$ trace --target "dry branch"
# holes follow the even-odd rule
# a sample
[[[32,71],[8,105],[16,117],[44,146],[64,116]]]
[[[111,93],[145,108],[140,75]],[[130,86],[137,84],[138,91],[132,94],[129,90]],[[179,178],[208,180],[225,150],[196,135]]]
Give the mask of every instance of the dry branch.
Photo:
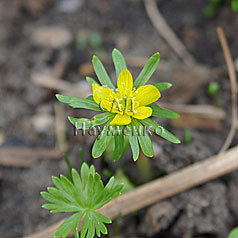
[[[237,115],[237,82],[235,70],[231,55],[226,38],[224,33],[221,27],[217,27],[217,32],[222,48],[225,59],[227,65],[230,83],[232,100],[232,110],[231,125],[230,130],[226,139],[221,149],[220,148],[220,153],[224,152],[230,145],[234,137],[237,128],[236,124],[238,116]]]
[[[112,219],[116,217],[120,214],[125,215],[142,208],[152,204],[160,200],[167,198],[203,183],[204,183],[238,169],[238,146],[237,146],[220,155],[216,155],[201,162],[198,162],[162,178],[160,178],[142,186],[113,200],[104,207],[100,209],[100,212]],[[32,234],[24,238],[53,238],[55,230],[62,221],[38,233]]]
[[[174,126],[177,127],[188,128],[192,128],[208,130],[216,130],[221,128],[221,122],[225,117],[226,115],[224,110],[214,106],[208,105],[190,105],[178,104],[156,103],[163,108],[166,108],[176,112],[180,114],[180,118],[171,121]]]
[[[167,41],[170,46],[184,63],[188,65],[192,65],[195,61],[193,57],[187,50],[183,43],[179,40],[175,34],[171,29],[163,17],[158,8],[156,4],[155,0],[144,0],[145,8],[148,15],[154,26],[165,40]]]
[[[1,148],[0,149],[0,166],[14,167],[18,167],[27,168],[31,167],[40,159],[57,159],[61,157],[61,155],[58,151],[51,149],[47,149],[43,148],[39,149],[40,148],[34,149],[23,147],[3,147]]]

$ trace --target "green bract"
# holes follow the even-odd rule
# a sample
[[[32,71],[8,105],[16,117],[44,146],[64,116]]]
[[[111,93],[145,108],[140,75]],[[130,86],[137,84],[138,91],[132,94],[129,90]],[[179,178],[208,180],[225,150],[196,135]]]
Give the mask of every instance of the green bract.
[[[122,156],[124,148],[124,137],[128,135],[134,161],[138,160],[140,148],[147,157],[153,157],[153,149],[151,140],[144,127],[146,127],[156,134],[173,143],[180,143],[179,139],[164,128],[148,117],[152,116],[160,118],[165,118],[174,119],[179,118],[179,114],[160,107],[155,102],[158,98],[151,101],[149,99],[154,96],[146,90],[152,90],[157,91],[158,97],[160,97],[160,93],[165,90],[170,88],[173,84],[166,82],[161,82],[150,85],[144,86],[148,81],[155,71],[160,61],[160,54],[156,53],[150,58],[136,79],[133,84],[133,89],[128,89],[131,85],[126,77],[132,77],[127,69],[126,62],[120,50],[114,49],[112,53],[112,57],[117,77],[124,71],[124,78],[122,77],[120,83],[125,85],[125,90],[120,86],[121,92],[116,89],[111,80],[102,63],[98,57],[94,56],[92,61],[94,69],[100,84],[90,77],[85,77],[89,84],[97,91],[97,95],[91,96],[87,98],[81,98],[61,95],[57,94],[56,96],[59,101],[68,105],[74,108],[80,108],[98,111],[99,113],[91,119],[83,118],[77,118],[69,117],[69,121],[78,129],[88,130],[100,125],[105,125],[97,139],[95,140],[92,151],[92,156],[96,158],[100,157],[110,143],[113,138],[114,140],[115,148],[112,159],[117,160]],[[116,98],[122,91],[126,96]],[[140,99],[136,98],[136,93],[141,94]],[[145,98],[144,104],[140,105],[142,98]],[[116,116],[125,122],[115,119]],[[128,100],[131,104],[128,107]]]
[[[78,226],[81,219],[85,214],[81,231],[80,238],[93,238],[95,234],[100,237],[101,234],[107,234],[107,229],[104,223],[111,223],[111,220],[98,212],[96,211],[102,207],[113,199],[119,196],[123,187],[123,184],[114,185],[114,177],[111,177],[105,188],[99,174],[95,172],[95,168],[91,165],[90,169],[87,164],[83,163],[80,176],[75,169],[72,169],[72,182],[62,174],[60,178],[52,176],[52,179],[55,187],[47,187],[48,192],[41,192],[42,197],[50,203],[46,203],[42,207],[51,211],[51,213],[64,212],[74,212],[74,214],[64,221],[57,229],[54,237],[56,238],[61,237],[66,238],[72,229],[73,230],[75,238],[79,238],[78,230]]]

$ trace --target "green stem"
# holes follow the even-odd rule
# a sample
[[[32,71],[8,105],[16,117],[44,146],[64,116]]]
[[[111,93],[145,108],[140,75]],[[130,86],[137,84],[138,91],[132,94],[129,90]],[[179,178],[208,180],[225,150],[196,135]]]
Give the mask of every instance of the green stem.
[[[146,157],[140,149],[140,154],[138,159],[136,163],[140,174],[141,175],[141,179],[143,183],[145,183],[153,179],[153,173],[150,161],[150,158]]]

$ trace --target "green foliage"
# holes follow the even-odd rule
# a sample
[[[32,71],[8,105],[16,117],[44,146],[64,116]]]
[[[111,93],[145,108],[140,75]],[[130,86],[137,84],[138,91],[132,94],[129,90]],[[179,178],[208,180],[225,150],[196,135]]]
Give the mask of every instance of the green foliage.
[[[136,161],[139,157],[139,152],[140,152],[139,148],[139,144],[137,134],[135,134],[134,127],[136,127],[136,126],[132,120],[132,123],[131,124],[127,126],[128,130],[129,141],[133,156],[133,160]]]
[[[222,0],[210,0],[210,2],[203,8],[203,12],[205,16],[210,17],[214,17],[217,13],[221,6],[222,2]]]
[[[228,237],[229,238],[238,238],[238,227],[237,227],[233,229],[230,233]]]
[[[215,96],[219,90],[220,88],[220,84],[216,82],[210,82],[208,85],[208,86],[207,90],[210,96]]]
[[[115,146],[113,154],[113,160],[116,161],[121,157],[124,151],[124,137],[123,132],[124,126],[113,126],[113,128],[115,132],[114,136],[114,140]]]
[[[179,139],[163,127],[162,126],[158,124],[154,121],[149,118],[145,118],[147,119],[139,120],[139,121],[146,126],[150,130],[156,134],[169,141],[176,144],[181,143]]]
[[[154,155],[152,143],[150,138],[148,134],[145,130],[145,129],[139,121],[135,120],[133,120],[134,125],[135,125],[138,138],[139,143],[141,148],[143,152],[146,156],[151,157]]]
[[[139,157],[140,147],[144,154],[149,157],[153,157],[153,149],[151,140],[144,127],[145,126],[168,141],[175,143],[180,143],[179,139],[157,123],[148,118],[143,120],[132,119],[132,124],[120,126],[111,126],[110,123],[117,114],[106,111],[98,106],[91,95],[87,98],[82,98],[65,96],[58,94],[56,96],[59,101],[68,105],[74,108],[78,108],[89,109],[104,112],[97,115],[95,115],[93,119],[68,117],[69,121],[74,125],[76,129],[89,130],[96,126],[106,124],[100,134],[95,141],[92,150],[92,157],[97,158],[101,156],[109,145],[109,150],[113,148],[112,156],[114,161],[117,161],[122,155],[125,150],[125,140],[129,141],[133,156],[133,160],[136,161]],[[155,71],[160,61],[160,53],[155,53],[148,61],[134,82],[134,87],[137,88],[145,84],[150,78]],[[113,85],[111,80],[102,63],[97,56],[93,56],[92,64],[98,79],[101,85],[107,86],[115,90],[115,86]],[[152,108],[152,116],[162,118],[176,119],[180,117],[178,113],[159,107],[157,104],[153,103],[148,106]],[[126,62],[120,50],[114,49],[112,53],[112,57],[117,77],[123,69],[127,69]],[[161,92],[170,88],[173,84],[166,82],[160,82],[158,83],[152,84]],[[97,83],[93,78],[85,77],[89,84]],[[115,145],[110,147],[111,144]]]
[[[187,128],[185,130],[185,134],[184,143],[185,145],[189,145],[191,143],[192,139],[192,134],[191,129]]]
[[[172,84],[168,82],[161,82],[153,84],[160,92],[161,92],[170,88],[171,86],[172,88]]]
[[[114,176],[115,178],[115,183],[118,184],[123,184],[122,194],[123,193],[129,192],[135,189],[136,187],[130,180],[128,177],[121,168],[118,168]]]
[[[99,81],[100,81],[101,85],[105,85],[109,87],[110,88],[115,89],[115,87],[111,81],[111,80],[102,63],[97,56],[93,56],[92,62],[94,69]]]
[[[113,130],[111,126],[109,121],[104,127],[101,133],[97,138],[94,143],[92,150],[92,154],[93,158],[97,158],[101,156],[106,149],[110,142],[113,136]]]
[[[171,111],[167,109],[164,109],[158,106],[158,105],[154,103],[148,106],[151,107],[153,111],[152,112],[152,116],[162,118],[176,119],[180,117],[180,115],[178,113]]]
[[[238,0],[232,0],[231,6],[233,11],[236,12],[238,12]]]
[[[41,207],[50,210],[51,213],[64,212],[73,212],[75,213],[63,222],[57,229],[55,234],[55,238],[61,237],[66,238],[70,231],[73,230],[75,238],[79,237],[78,232],[78,226],[81,219],[85,214],[80,237],[93,238],[95,234],[100,237],[101,234],[107,234],[107,229],[104,223],[111,223],[110,219],[101,214],[96,211],[112,200],[120,195],[123,186],[122,184],[114,185],[114,177],[112,177],[104,188],[100,175],[95,172],[94,166],[88,167],[87,163],[83,163],[80,174],[74,169],[72,169],[72,182],[62,174],[60,178],[52,176],[52,179],[55,187],[47,187],[48,192],[41,192],[41,196],[48,202]]]
[[[93,110],[98,111],[102,111],[98,104],[95,103],[93,99],[89,97],[90,98],[82,98],[70,96],[65,96],[60,94],[56,94],[56,98],[61,102],[68,105],[73,108],[79,108]]]
[[[216,15],[221,7],[227,3],[227,2],[231,4],[231,8],[234,12],[238,12],[238,0],[232,0],[228,1],[222,0],[210,0],[210,2],[203,8],[203,12],[205,16],[209,17],[213,17],[216,16]]]
[[[87,76],[86,78],[87,82],[91,85],[95,83],[98,84],[93,78]]]
[[[126,63],[124,57],[120,51],[116,49],[115,48],[112,52],[112,57],[114,65],[116,72],[117,77],[118,77],[120,73],[123,69],[127,69]]]
[[[139,75],[136,79],[134,83],[134,87],[138,88],[139,87],[147,83],[147,82],[155,71],[159,63],[160,59],[160,54],[157,52],[151,57],[150,58],[142,70]]]
[[[212,97],[214,101],[217,105],[217,106],[221,106],[221,102],[218,95],[218,91],[220,90],[220,84],[216,82],[210,82],[208,85],[207,90],[208,94]]]

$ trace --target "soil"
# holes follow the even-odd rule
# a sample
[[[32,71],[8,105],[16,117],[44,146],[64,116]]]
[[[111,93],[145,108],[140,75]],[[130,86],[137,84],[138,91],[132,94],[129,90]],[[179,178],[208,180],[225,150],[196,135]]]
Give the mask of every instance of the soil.
[[[0,0],[0,8],[0,80],[0,145],[5,147],[14,146],[37,148],[54,148],[56,144],[54,117],[55,92],[35,85],[31,80],[31,73],[36,72],[52,72],[64,54],[69,55],[65,70],[61,77],[70,82],[79,82],[84,80],[84,73],[79,66],[91,61],[92,55],[99,51],[110,53],[114,47],[119,48],[125,56],[149,56],[158,51],[161,53],[161,62],[176,62],[174,53],[153,26],[148,18],[141,0],[87,1],[81,0],[77,8],[62,11],[65,0],[61,0],[61,5],[50,0],[50,4],[44,4],[36,11],[31,11],[26,0],[23,7],[18,4],[9,5],[6,0]],[[206,238],[225,238],[233,227],[238,226],[238,171],[230,174],[175,196],[159,203],[150,208],[146,208],[119,219],[109,227],[109,237],[113,237]],[[9,238],[19,238],[41,230],[58,221],[64,214],[51,214],[40,207],[44,202],[39,193],[51,184],[51,176],[67,172],[67,167],[62,159],[54,160],[41,160],[31,168],[0,168],[0,237]],[[167,22],[194,56],[198,63],[211,67],[223,67],[224,60],[216,33],[216,26],[223,26],[230,45],[233,59],[238,59],[238,40],[237,35],[238,15],[225,5],[213,19],[204,16],[202,10],[207,1],[173,0],[169,1],[159,0],[158,5]],[[195,162],[205,159],[219,151],[229,130],[230,116],[230,96],[229,81],[225,70],[216,80],[221,86],[219,97],[227,114],[221,129],[216,131],[192,129],[192,140],[190,144],[173,145],[157,137],[152,137],[156,153],[151,162],[155,178],[172,172]],[[94,137],[74,135],[72,126],[67,121],[67,137],[69,148],[67,153],[74,167],[79,168],[79,149],[83,147],[85,159],[89,164],[93,163],[101,175],[105,167],[114,173],[120,166],[135,186],[143,183],[137,167],[132,160],[130,150],[116,163],[104,157],[92,161],[90,153]],[[61,47],[51,48],[35,44],[31,36],[39,26],[61,26],[69,32],[73,40]],[[203,103],[216,105],[207,92],[207,85],[201,87],[189,102],[195,104]],[[76,43],[77,37],[81,39],[86,35],[96,34],[100,39],[97,46],[88,45],[80,49]],[[84,110],[72,110],[65,106],[67,116],[89,117],[94,115]],[[168,120],[162,120],[163,125],[183,140],[184,136],[184,129],[172,127]],[[48,116],[41,126],[34,122],[35,118],[43,114]],[[112,63],[106,65],[110,75],[115,78]],[[165,81],[158,71],[153,78],[157,81]],[[139,68],[130,68],[135,75],[139,72]],[[237,145],[238,139],[237,134],[231,146]],[[161,208],[165,206],[169,208],[162,213]],[[160,225],[154,227],[151,221],[155,217],[154,223]],[[165,80],[169,79],[169,71]],[[102,175],[105,181],[106,176]]]

